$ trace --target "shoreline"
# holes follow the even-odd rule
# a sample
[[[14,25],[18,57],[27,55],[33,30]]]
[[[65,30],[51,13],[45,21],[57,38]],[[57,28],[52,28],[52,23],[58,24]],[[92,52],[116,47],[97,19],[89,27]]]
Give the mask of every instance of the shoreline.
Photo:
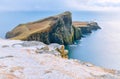
[[[65,48],[65,45],[71,45],[73,44],[75,40],[79,40],[82,38],[83,34],[88,34],[92,33],[93,30],[96,30],[101,29],[97,23],[98,22],[88,22],[72,21],[72,17],[70,12],[64,12],[64,13],[46,18],[41,20],[24,24],[21,24],[16,27],[11,31],[6,34],[6,38],[10,38],[8,39],[0,39],[0,47],[1,51],[0,52],[2,56],[0,58],[2,60],[0,63],[4,61],[5,62],[12,62],[10,63],[4,63],[5,65],[5,74],[1,74],[6,77],[10,74],[10,77],[11,75],[13,79],[16,79],[16,77],[20,77],[17,79],[34,79],[33,76],[37,79],[41,78],[45,79],[48,78],[53,79],[57,78],[62,79],[89,79],[120,79],[120,71],[111,69],[107,69],[102,67],[96,66],[87,62],[83,62],[79,60],[73,59],[68,59],[68,52]],[[20,64],[21,63],[19,67],[18,66],[18,60]],[[34,73],[30,73],[29,70],[33,72]],[[12,63],[17,63],[15,64],[10,64]],[[8,61],[5,59],[9,59]],[[2,67],[4,67],[3,64]],[[3,72],[4,71],[0,71],[1,72]],[[20,73],[18,74],[15,73]]]
[[[6,33],[6,38],[16,40],[21,40],[34,41],[32,40],[36,41],[40,41],[46,43],[44,44],[57,43],[63,45],[69,45],[73,44],[75,40],[81,39],[82,35],[82,34],[91,33],[93,29],[94,30],[101,29],[97,23],[95,22],[84,22],[78,21],[76,22],[72,21],[72,13],[68,11],[57,15],[48,17],[41,20],[35,21],[36,22],[31,22],[24,24],[20,24],[17,26],[12,30]]]
[[[9,79],[9,75],[11,79],[41,79],[39,78],[47,79],[49,76],[49,79],[70,79],[120,79],[120,71],[109,69],[103,68],[89,63],[74,59],[70,59],[62,58],[61,56],[61,52],[56,50],[57,48],[60,49],[62,48],[62,45],[55,44],[47,45],[41,42],[33,41],[28,41],[12,40],[0,39],[0,50],[1,55],[0,58],[0,63],[2,68],[0,76],[1,79]],[[4,74],[3,72],[4,70]]]

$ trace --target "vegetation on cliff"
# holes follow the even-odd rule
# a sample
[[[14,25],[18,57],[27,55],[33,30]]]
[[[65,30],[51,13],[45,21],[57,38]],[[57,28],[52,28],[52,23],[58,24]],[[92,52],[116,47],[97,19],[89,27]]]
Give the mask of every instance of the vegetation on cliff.
[[[98,24],[95,22],[90,23],[84,22],[73,22],[72,24],[72,17],[70,12],[64,12],[64,13],[54,16],[49,17],[35,22],[25,23],[27,24],[21,24],[16,27],[11,31],[6,34],[6,38],[9,38],[15,40],[23,40],[34,41],[32,40],[36,41],[40,41],[46,43],[46,44],[55,43],[67,45],[73,44],[75,39],[76,40],[77,40],[81,38],[82,36],[82,34],[87,33],[91,33],[92,30],[95,30],[99,28]]]

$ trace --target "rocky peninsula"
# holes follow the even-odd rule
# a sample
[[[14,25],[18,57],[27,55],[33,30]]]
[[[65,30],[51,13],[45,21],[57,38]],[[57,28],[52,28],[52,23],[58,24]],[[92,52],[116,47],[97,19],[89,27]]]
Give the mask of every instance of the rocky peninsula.
[[[11,31],[6,34],[6,38],[12,39],[15,40],[21,40],[34,41],[32,40],[36,41],[40,41],[46,43],[44,44],[56,43],[65,45],[69,45],[74,43],[74,41],[80,39],[82,36],[82,34],[89,33],[91,33],[92,30],[95,30],[100,29],[100,28],[96,22],[89,22],[91,23],[85,22],[72,22],[72,15],[71,13],[67,11],[67,12],[62,13],[58,15],[53,16],[37,21],[24,24],[21,24],[16,27]]]
[[[0,60],[0,79],[120,79],[120,71],[110,69],[106,69],[101,67],[98,67],[92,64],[78,60],[74,59],[68,59],[67,52],[69,51],[65,50],[64,44],[65,45],[69,45],[74,43],[74,41],[80,39],[83,35],[87,33],[91,33],[93,29],[94,30],[100,29],[100,28],[96,22],[88,22],[72,21],[72,17],[70,12],[64,12],[64,13],[46,18],[41,20],[24,24],[21,24],[16,27],[5,35],[7,39],[0,39],[0,55],[1,53]]]

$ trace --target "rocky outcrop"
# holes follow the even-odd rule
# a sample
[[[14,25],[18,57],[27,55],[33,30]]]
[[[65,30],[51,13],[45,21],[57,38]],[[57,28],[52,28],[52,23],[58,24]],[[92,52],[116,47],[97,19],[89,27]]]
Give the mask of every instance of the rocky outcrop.
[[[79,40],[82,36],[81,28],[78,28],[73,26],[74,32],[74,40]]]
[[[30,41],[32,42],[25,41],[21,41],[15,40],[17,41],[11,40],[4,40],[0,39],[0,75],[0,79],[120,79],[120,71],[106,69],[92,65],[92,64],[80,61],[73,59],[67,59],[61,58],[61,57],[58,51],[56,51],[56,47],[57,48],[59,49],[60,46],[61,50],[60,48],[60,52],[64,47],[61,48],[61,46],[62,45],[54,44],[50,45],[50,46],[40,42]],[[6,46],[8,47],[3,47]]]
[[[42,20],[38,21],[25,24],[21,24],[19,25],[11,31],[6,34],[6,38],[8,38],[18,40],[18,39],[21,40],[26,40],[30,41],[32,40],[39,41],[43,42],[47,44],[53,43],[57,43],[66,45],[68,44],[72,44],[74,40],[74,30],[72,26],[72,20],[71,13],[69,12],[64,12],[64,13],[54,16],[52,16],[48,18],[46,18]]]
[[[91,33],[93,29],[94,30],[101,29],[96,22],[83,22],[75,21],[74,23],[73,21],[73,26],[77,28],[80,28],[83,35],[84,34]]]
[[[42,42],[34,41],[26,41],[12,40],[6,40],[0,39],[0,48],[6,48],[4,49],[11,48],[15,48],[19,49],[24,48],[22,49],[26,48],[30,49],[37,53],[42,54],[50,54],[60,57],[64,58],[68,58],[68,52],[65,48],[64,45],[60,45],[56,43],[54,43],[47,45]]]
[[[36,41],[40,41],[46,43],[46,44],[55,43],[67,45],[75,43],[74,42],[74,40],[77,40],[81,38],[82,36],[82,34],[89,33],[91,33],[92,30],[95,30],[100,28],[96,22],[90,22],[92,23],[84,22],[73,22],[72,24],[72,17],[70,12],[64,12],[64,13],[54,16],[49,17],[42,20],[41,20],[34,22],[23,24],[21,24],[16,27],[11,31],[6,34],[6,38],[12,39],[15,40],[19,40]]]

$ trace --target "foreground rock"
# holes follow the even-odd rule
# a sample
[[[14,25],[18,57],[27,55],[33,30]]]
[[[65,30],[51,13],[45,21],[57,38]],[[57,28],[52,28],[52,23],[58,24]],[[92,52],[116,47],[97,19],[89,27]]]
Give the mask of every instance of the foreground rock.
[[[68,51],[66,50],[65,49],[64,45],[60,45],[55,43],[53,43],[49,45],[47,45],[41,42],[33,41],[21,41],[15,40],[17,41],[13,40],[6,40],[0,39],[0,48],[7,48],[5,49],[10,48],[17,48],[18,50],[21,49],[25,49],[23,48],[28,49],[29,52],[29,49],[33,50],[34,52],[42,54],[43,53],[52,54],[56,56],[58,56],[64,58],[68,58]]]
[[[28,42],[9,40],[4,40],[0,39],[0,79],[120,79],[120,75],[119,71],[105,69],[103,68],[97,67],[89,63],[82,62],[77,60],[69,59],[65,59],[61,58],[60,53],[57,51],[56,50],[57,47],[61,47],[61,46],[54,44],[50,46],[44,44],[40,42]]]
[[[74,27],[82,29],[81,30],[82,34],[92,33],[93,30],[101,29],[97,23],[95,22],[83,22],[75,21],[72,23]]]

